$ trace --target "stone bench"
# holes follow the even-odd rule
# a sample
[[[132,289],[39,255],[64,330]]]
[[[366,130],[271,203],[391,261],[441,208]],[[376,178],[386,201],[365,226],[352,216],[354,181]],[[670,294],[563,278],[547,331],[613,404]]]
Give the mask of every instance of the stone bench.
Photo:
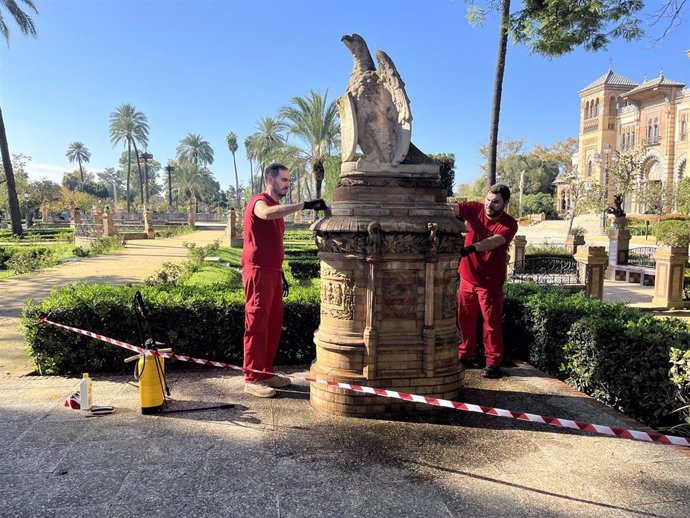
[[[609,265],[608,268],[613,270],[610,278],[617,281],[624,281],[630,283],[638,283],[644,286],[654,286],[656,278],[656,269],[654,268],[629,265]]]

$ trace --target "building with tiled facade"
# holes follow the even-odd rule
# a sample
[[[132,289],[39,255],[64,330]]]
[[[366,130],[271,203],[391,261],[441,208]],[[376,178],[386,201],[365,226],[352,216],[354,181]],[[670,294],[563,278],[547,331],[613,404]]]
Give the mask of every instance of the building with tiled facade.
[[[650,182],[660,182],[665,185],[678,183],[686,173],[687,158],[690,153],[690,89],[684,89],[684,84],[665,77],[662,73],[659,77],[638,83],[610,70],[580,91],[580,120],[578,153],[573,158],[574,169],[581,185],[588,185],[595,181],[602,185],[608,182],[608,195],[610,203],[615,192],[613,175],[607,173],[607,163],[609,168],[618,153],[635,153],[641,155],[642,169],[637,188],[642,188]],[[558,212],[565,213],[571,208],[570,182],[562,180],[556,182],[556,201]],[[633,197],[626,199],[625,211],[629,213],[642,213],[646,208]]]

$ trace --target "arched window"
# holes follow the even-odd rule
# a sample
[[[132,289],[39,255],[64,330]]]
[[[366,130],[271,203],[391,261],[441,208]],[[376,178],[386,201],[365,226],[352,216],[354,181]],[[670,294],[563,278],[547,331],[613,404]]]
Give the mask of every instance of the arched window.
[[[597,98],[595,102],[594,109],[594,116],[597,117],[599,116],[599,99]]]
[[[611,95],[609,99],[609,115],[614,116],[618,113],[617,112],[615,96]]]
[[[654,120],[654,132],[653,136],[656,138],[659,137],[659,125],[658,120],[656,117]]]
[[[587,165],[587,177],[591,177],[592,173],[592,171],[593,163],[591,157]]]
[[[653,137],[653,123],[651,119],[648,121],[647,134],[647,138],[650,139]]]
[[[590,104],[588,100],[585,105],[584,117],[585,119],[589,119],[590,115],[589,111],[590,109]]]
[[[685,115],[681,118],[680,125],[680,140],[687,140],[688,130],[688,117],[689,116]]]

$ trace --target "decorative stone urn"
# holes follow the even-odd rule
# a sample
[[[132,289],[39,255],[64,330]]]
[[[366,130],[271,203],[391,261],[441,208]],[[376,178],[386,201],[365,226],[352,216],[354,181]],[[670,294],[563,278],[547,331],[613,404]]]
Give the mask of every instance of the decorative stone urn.
[[[388,106],[369,105],[358,95],[356,79],[351,78],[347,93],[340,102],[343,161],[339,183],[335,188],[331,213],[313,224],[321,265],[321,320],[315,335],[316,359],[311,368],[313,377],[447,399],[457,399],[460,394],[464,372],[458,360],[457,301],[459,250],[462,246],[464,226],[454,216],[446,201],[446,189],[440,182],[439,167],[409,142],[411,117],[401,124],[402,110],[390,99],[405,100],[404,90],[388,94]],[[341,415],[375,415],[434,409],[430,406],[358,393],[319,384],[311,384],[310,403],[314,408]],[[353,76],[361,72],[362,64],[373,67],[366,45],[360,36],[343,37],[355,57]],[[364,158],[354,161],[354,150],[358,144],[364,152]],[[381,70],[367,72],[384,76],[392,71],[382,65]],[[393,117],[376,120],[378,115],[392,112]],[[387,81],[383,76],[373,87],[378,88]],[[372,86],[359,81],[360,88]],[[351,47],[345,39],[355,40]],[[376,143],[361,139],[379,139]],[[378,95],[379,103],[387,96]]]

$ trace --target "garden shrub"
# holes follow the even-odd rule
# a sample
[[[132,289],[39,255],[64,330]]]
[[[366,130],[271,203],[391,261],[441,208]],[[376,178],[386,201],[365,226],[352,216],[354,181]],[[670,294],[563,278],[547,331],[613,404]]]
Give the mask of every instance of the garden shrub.
[[[39,319],[45,317],[56,322],[92,331],[133,344],[141,344],[135,319],[131,311],[133,297],[137,287],[75,284],[55,290],[39,305],[28,304],[23,310],[23,322],[33,358],[41,374],[75,375],[84,372],[104,372],[123,373],[131,370],[131,365],[124,365],[123,359],[131,355],[130,351],[52,326],[39,323]],[[244,297],[241,290],[232,291],[171,286],[149,286],[139,288],[149,311],[149,319],[154,339],[170,345],[175,353],[242,365],[244,321]],[[319,316],[318,290],[295,287],[284,303],[284,329],[276,364],[305,364],[313,360],[315,353],[312,337],[318,326]],[[193,364],[172,361],[170,368],[190,368]]]
[[[687,221],[682,221],[671,220],[667,221],[662,221],[656,225],[655,234],[657,238],[657,243],[659,244],[675,246],[685,246],[687,247],[690,242],[690,226]]]
[[[569,382],[582,391],[607,404],[633,417],[653,426],[666,424],[672,411],[681,406],[677,388],[670,374],[672,349],[690,350],[690,333],[686,324],[677,319],[656,319],[649,315],[628,313],[615,316],[609,313],[592,314],[573,324],[570,333],[570,338],[564,349]]]
[[[293,277],[297,279],[303,279],[320,278],[320,262],[317,258],[308,256],[288,258],[288,264]]]
[[[160,228],[156,228],[154,231],[156,238],[166,238],[178,236],[188,234],[194,231],[190,226],[185,224],[186,225],[173,225]]]
[[[14,249],[10,253],[10,257],[4,262],[7,268],[19,274],[32,272],[43,268],[53,266],[58,263],[58,255],[53,249],[46,247],[23,247]]]

